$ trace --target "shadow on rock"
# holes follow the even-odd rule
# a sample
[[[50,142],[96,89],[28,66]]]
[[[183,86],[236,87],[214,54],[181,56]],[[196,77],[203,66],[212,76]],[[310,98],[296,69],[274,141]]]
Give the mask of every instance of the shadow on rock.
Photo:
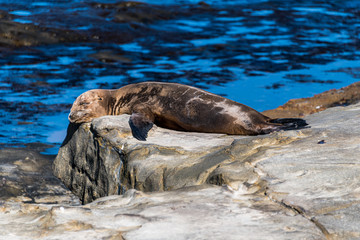
[[[66,145],[71,139],[73,135],[78,129],[81,124],[71,123],[69,123],[67,130],[67,134],[61,146],[62,147]]]

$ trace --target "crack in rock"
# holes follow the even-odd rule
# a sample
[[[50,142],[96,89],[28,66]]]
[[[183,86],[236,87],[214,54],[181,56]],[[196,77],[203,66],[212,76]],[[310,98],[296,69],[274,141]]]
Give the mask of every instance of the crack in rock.
[[[335,239],[334,236],[335,235],[330,234],[328,230],[326,229],[324,225],[319,222],[315,217],[308,216],[305,209],[300,206],[289,204],[282,200],[280,201],[271,196],[271,194],[269,194],[267,190],[264,193],[264,195],[268,197],[271,201],[284,207],[291,210],[296,214],[298,214],[314,224],[323,234],[327,240],[331,240]]]

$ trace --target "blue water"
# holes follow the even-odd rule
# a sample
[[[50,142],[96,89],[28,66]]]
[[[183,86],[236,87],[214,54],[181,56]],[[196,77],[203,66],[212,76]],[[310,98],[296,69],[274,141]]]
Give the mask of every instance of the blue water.
[[[0,11],[10,14],[8,18],[0,20],[19,24],[46,28],[45,32],[54,31],[73,32],[82,36],[83,40],[67,40],[55,43],[42,42],[26,46],[19,44],[10,44],[0,39],[0,146],[17,146],[35,141],[50,145],[49,153],[56,153],[65,135],[68,122],[67,115],[74,99],[83,92],[95,88],[117,88],[133,82],[152,81],[178,82],[199,87],[250,106],[260,111],[275,108],[293,98],[309,97],[330,89],[343,87],[360,80],[360,1],[271,1],[222,1],[212,0],[202,4],[197,1],[145,1],[148,5],[115,5],[116,1],[76,1],[30,1],[0,1]]]

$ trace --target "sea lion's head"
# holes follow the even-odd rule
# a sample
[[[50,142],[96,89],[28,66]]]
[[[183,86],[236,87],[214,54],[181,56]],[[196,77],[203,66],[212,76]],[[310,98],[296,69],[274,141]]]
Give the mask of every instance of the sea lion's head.
[[[108,104],[109,90],[105,90],[95,89],[96,90],[91,90],[84,93],[79,96],[74,102],[70,111],[68,118],[70,122],[74,123],[78,123],[89,122],[93,119],[99,117],[104,116],[108,114]]]

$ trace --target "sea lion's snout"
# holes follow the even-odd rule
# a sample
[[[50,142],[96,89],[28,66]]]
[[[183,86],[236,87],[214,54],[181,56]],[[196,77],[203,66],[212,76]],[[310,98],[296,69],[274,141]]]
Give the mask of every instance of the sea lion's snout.
[[[68,116],[69,121],[73,123],[76,123],[85,122],[80,120],[86,115],[83,111],[71,111],[69,115]]]
[[[70,112],[68,116],[68,120],[73,123],[74,121],[75,123],[75,118],[76,120],[74,112]]]

